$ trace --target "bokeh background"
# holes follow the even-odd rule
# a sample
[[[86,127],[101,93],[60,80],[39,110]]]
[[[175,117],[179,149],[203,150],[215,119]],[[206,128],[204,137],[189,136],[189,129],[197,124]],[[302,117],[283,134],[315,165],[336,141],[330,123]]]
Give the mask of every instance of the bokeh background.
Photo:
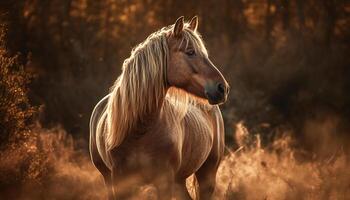
[[[150,0],[2,0],[0,7],[0,199],[104,199],[101,177],[90,163],[88,155],[88,122],[93,107],[107,92],[120,73],[122,63],[130,54],[131,49],[153,32],[174,22],[182,14],[189,20],[195,15],[199,15],[199,31],[202,35],[212,61],[223,73],[231,86],[229,101],[221,107],[225,121],[227,148],[227,155],[219,171],[216,198],[221,199],[350,199],[349,145],[350,132],[350,3],[345,0],[210,0],[204,1]],[[143,198],[152,198],[151,192],[143,192]]]

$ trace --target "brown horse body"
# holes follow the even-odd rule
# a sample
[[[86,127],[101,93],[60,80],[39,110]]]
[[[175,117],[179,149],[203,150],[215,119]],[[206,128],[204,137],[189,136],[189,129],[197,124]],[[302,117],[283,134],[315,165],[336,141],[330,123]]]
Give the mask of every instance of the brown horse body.
[[[121,140],[116,142],[114,146],[108,146],[108,134],[113,129],[108,129],[108,114],[108,110],[119,106],[116,102],[124,102],[125,106],[123,112],[128,109],[127,101],[137,101],[132,97],[125,94],[132,94],[132,91],[123,92],[123,82],[117,84],[115,92],[108,95],[99,102],[93,112],[90,124],[90,150],[92,161],[104,178],[110,199],[116,198],[120,199],[129,198],[140,185],[152,183],[157,189],[159,199],[169,199],[175,195],[179,199],[190,199],[185,183],[185,180],[194,173],[199,184],[199,198],[204,199],[210,198],[215,188],[216,172],[224,152],[224,128],[221,113],[217,105],[209,105],[196,97],[205,98],[213,104],[225,101],[227,96],[227,84],[220,73],[208,60],[198,56],[200,60],[188,59],[188,65],[195,63],[197,67],[203,65],[202,73],[188,74],[192,77],[174,77],[175,72],[171,71],[177,66],[184,66],[183,61],[175,52],[185,51],[190,46],[198,51],[194,44],[185,43],[176,36],[177,26],[182,23],[181,31],[185,31],[183,27],[183,18],[175,23],[172,34],[167,34],[167,44],[169,51],[166,58],[167,66],[164,87],[161,87],[161,91],[152,96],[152,88],[146,87],[151,96],[144,96],[136,100],[144,105],[138,106],[139,112],[129,111],[137,114],[132,123]],[[197,18],[187,26],[197,28]],[[140,84],[131,82],[136,79],[128,77],[126,84]],[[177,96],[185,96],[184,100],[173,100]],[[184,74],[185,68],[178,67],[177,70]],[[198,97],[187,96],[185,92],[193,94]],[[220,84],[224,84],[224,92],[222,89]],[[121,117],[118,121],[125,121]],[[186,91],[180,93],[180,89]],[[122,123],[117,121],[113,123]],[[208,70],[204,69],[208,66]],[[214,91],[210,90],[214,87]]]

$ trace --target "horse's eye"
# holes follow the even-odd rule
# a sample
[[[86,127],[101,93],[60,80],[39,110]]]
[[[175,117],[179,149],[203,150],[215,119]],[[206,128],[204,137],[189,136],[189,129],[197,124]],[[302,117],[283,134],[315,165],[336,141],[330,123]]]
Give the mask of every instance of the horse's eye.
[[[186,54],[186,55],[190,56],[194,56],[195,55],[195,51],[191,49],[192,50],[189,50],[185,52]]]

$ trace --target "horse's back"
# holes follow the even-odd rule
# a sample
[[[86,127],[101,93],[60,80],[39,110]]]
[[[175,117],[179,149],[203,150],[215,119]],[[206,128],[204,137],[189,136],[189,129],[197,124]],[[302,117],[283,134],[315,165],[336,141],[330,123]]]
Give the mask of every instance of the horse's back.
[[[98,168],[100,168],[100,166],[105,165],[107,166],[104,159],[102,157],[105,152],[104,145],[98,145],[99,142],[98,141],[101,137],[101,133],[97,133],[97,126],[102,115],[105,110],[108,101],[109,95],[108,95],[103,98],[103,99],[99,101],[93,110],[90,120],[90,139],[89,144],[90,154],[93,164]]]

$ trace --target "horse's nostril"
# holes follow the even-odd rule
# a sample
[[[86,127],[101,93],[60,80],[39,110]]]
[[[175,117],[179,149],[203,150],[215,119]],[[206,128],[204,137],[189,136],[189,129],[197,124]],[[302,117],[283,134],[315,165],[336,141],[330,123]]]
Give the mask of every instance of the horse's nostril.
[[[226,90],[225,86],[221,83],[218,83],[217,86],[217,90],[222,94],[224,94]]]

